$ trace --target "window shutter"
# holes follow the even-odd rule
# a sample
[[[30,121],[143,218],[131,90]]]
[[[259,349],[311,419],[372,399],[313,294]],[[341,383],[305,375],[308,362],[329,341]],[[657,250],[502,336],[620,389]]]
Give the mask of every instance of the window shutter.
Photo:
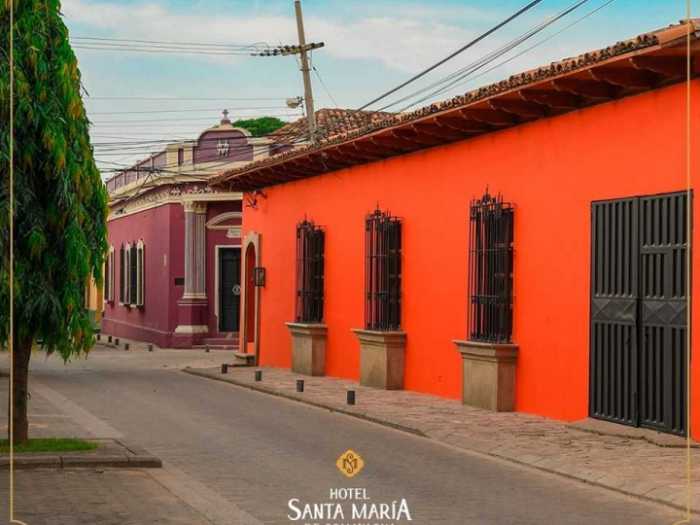
[[[132,306],[137,304],[137,298],[138,276],[137,274],[138,266],[137,248],[135,244],[131,246],[130,251],[129,271],[130,275],[129,281],[130,285],[129,290],[129,302]]]
[[[141,307],[144,306],[145,292],[145,247],[142,242],[139,242],[137,249],[137,297],[136,304]]]
[[[109,278],[111,269],[111,253],[109,250],[106,258],[103,273],[103,283],[104,281],[103,290],[103,298],[105,301],[109,301],[110,287],[110,282]]]
[[[113,302],[115,297],[114,289],[115,285],[115,255],[113,247],[110,252],[110,272],[109,277],[110,283],[109,288],[110,286],[110,291],[109,300]]]
[[[124,245],[121,245],[120,250],[120,292],[119,299],[122,304],[126,302],[126,276],[127,274],[125,270],[126,266],[126,255]]]

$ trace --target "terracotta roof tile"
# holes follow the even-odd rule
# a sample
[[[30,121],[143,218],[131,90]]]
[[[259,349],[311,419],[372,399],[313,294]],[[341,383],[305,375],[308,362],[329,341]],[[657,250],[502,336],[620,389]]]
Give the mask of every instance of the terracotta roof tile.
[[[298,160],[326,148],[351,142],[359,138],[390,128],[398,128],[418,121],[428,116],[453,110],[463,109],[489,99],[525,88],[537,83],[565,76],[572,75],[624,55],[632,55],[683,38],[687,31],[687,20],[666,28],[643,34],[607,47],[558,61],[513,75],[506,79],[473,90],[447,100],[431,104],[414,111],[400,114],[384,113],[374,113],[366,124],[352,128],[350,126],[334,128],[334,132],[323,136],[317,144],[310,144],[275,155],[223,173],[213,178],[209,184],[217,184],[226,181],[236,187],[236,180],[245,175],[246,180],[240,185],[248,189],[252,187],[263,187],[267,185],[263,177],[258,183],[252,182],[258,170],[271,166],[280,166],[290,159]],[[696,33],[700,30],[700,19],[690,20]],[[353,115],[351,110],[341,110],[347,114]],[[330,123],[335,122],[330,112]],[[331,112],[337,110],[320,110]]]
[[[329,108],[316,111],[316,120],[319,136],[326,139],[382,120],[394,114],[386,112],[364,111],[360,111],[352,109],[334,109]],[[289,123],[273,133],[279,136],[301,137],[308,135],[308,122],[305,117]]]

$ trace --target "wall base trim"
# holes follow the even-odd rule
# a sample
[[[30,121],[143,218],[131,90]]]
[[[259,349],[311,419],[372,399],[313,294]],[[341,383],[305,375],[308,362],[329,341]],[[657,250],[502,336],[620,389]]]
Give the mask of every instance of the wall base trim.
[[[292,340],[292,371],[299,374],[313,376],[325,376],[326,345],[327,335],[327,325],[318,323],[305,323],[287,322],[286,325],[290,332]]]
[[[405,350],[406,333],[402,331],[379,331],[360,329],[352,329],[357,337],[360,344],[360,385],[392,390],[404,389]]]
[[[453,340],[462,358],[462,400],[464,404],[493,411],[513,411],[515,407],[515,383],[518,346],[513,344],[502,344],[460,340]]]

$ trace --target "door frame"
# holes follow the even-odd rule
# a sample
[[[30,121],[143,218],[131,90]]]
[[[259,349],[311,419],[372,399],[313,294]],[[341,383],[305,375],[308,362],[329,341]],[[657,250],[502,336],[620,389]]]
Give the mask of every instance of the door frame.
[[[261,267],[261,237],[259,233],[253,231],[247,233],[242,243],[241,260],[241,276],[242,294],[241,292],[240,327],[239,344],[242,352],[247,352],[247,343],[252,338],[255,358],[255,364],[259,364],[260,348],[260,287],[254,286],[253,291],[254,296],[253,301],[253,312],[249,312],[248,285],[248,271],[247,256],[249,248],[254,250],[254,267]],[[253,334],[249,334],[248,316],[253,315]]]
[[[220,329],[220,258],[220,249],[228,249],[226,248],[235,249],[241,249],[241,258],[242,256],[242,252],[241,243],[236,244],[224,245],[214,245],[215,255],[215,267],[214,274],[215,280],[214,284],[215,302],[215,311],[214,309],[216,324],[216,329],[217,333],[237,333],[235,332],[221,332]],[[239,334],[240,332],[240,325],[239,327]]]

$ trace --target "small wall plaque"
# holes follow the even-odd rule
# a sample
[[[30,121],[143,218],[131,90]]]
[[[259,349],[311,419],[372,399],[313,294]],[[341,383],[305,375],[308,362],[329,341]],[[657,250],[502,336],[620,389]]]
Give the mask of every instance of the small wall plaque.
[[[256,287],[265,287],[266,273],[264,267],[254,267],[254,282]]]

